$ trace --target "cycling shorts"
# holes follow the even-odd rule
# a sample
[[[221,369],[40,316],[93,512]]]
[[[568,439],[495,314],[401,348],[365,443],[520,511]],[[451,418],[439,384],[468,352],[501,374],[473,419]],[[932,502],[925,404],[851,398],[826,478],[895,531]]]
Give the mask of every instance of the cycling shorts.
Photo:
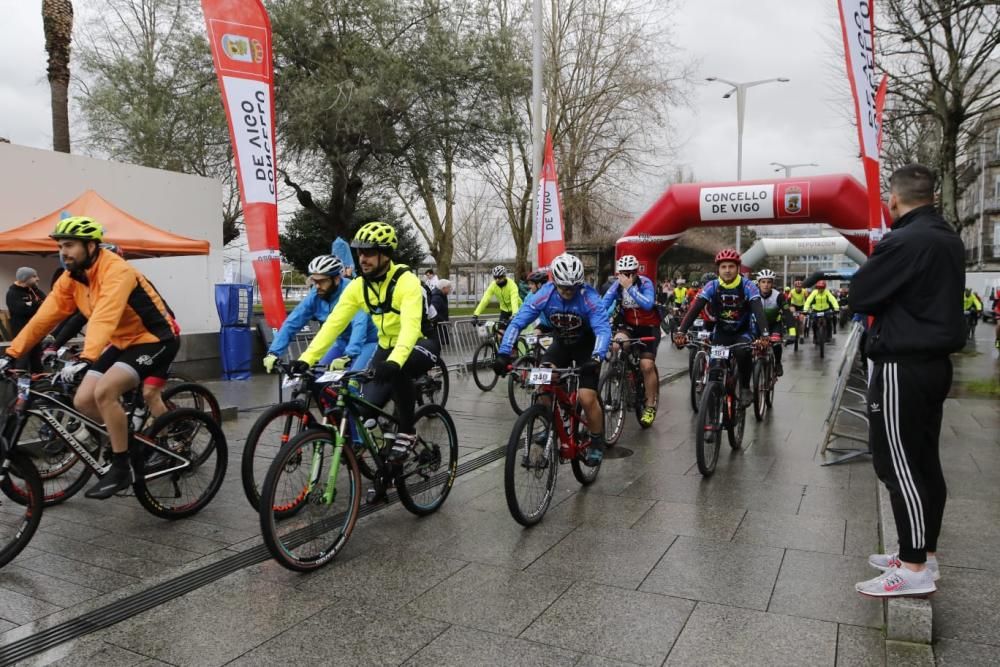
[[[167,340],[153,343],[143,343],[122,349],[112,346],[107,347],[90,370],[88,374],[103,375],[113,366],[126,369],[134,375],[138,381],[142,381],[153,386],[163,386],[167,379],[169,368],[179,350],[179,340],[175,337]]]
[[[576,338],[571,345],[557,337],[542,356],[541,361],[545,364],[550,364],[558,368],[569,367],[574,361],[578,367],[591,359],[596,337],[591,331]],[[581,372],[579,384],[580,388],[592,389],[596,391],[598,386],[599,368],[595,368],[590,372]]]
[[[635,338],[652,337],[654,341],[641,343],[641,349],[640,358],[645,359],[651,359],[655,360],[660,340],[660,328],[656,326],[639,326],[641,325],[630,326],[626,325],[619,327],[619,331],[625,331],[630,338]]]

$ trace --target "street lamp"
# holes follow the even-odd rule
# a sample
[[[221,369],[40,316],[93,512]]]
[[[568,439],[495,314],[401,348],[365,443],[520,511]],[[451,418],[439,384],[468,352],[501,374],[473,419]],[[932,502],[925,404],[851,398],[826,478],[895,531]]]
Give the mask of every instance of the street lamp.
[[[782,77],[746,82],[735,82],[716,77],[707,77],[706,80],[712,82],[719,82],[731,86],[730,90],[723,95],[723,99],[728,99],[735,91],[737,98],[738,149],[737,162],[737,181],[742,181],[742,142],[747,89],[752,87],[774,82],[790,82],[789,78]],[[736,251],[741,252],[741,226],[736,227]]]
[[[812,167],[818,167],[819,165],[815,163],[805,163],[787,164],[776,162],[771,162],[770,165],[777,167],[774,171],[778,172],[784,169],[786,178],[790,178],[792,168],[811,166]]]

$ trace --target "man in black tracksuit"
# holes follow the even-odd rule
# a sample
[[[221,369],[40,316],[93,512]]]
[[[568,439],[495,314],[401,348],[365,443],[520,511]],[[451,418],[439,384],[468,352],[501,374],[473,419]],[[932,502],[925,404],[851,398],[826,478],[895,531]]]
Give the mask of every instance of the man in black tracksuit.
[[[856,585],[858,592],[871,596],[925,595],[934,591],[939,572],[935,553],[945,505],[946,488],[939,455],[939,440],[944,402],[953,379],[949,354],[962,348],[964,341],[962,294],[964,283],[964,248],[958,234],[933,207],[935,176],[927,167],[913,164],[902,168],[892,174],[889,207],[894,221],[891,232],[876,247],[869,260],[855,273],[851,283],[851,310],[875,317],[866,340],[866,354],[873,363],[867,394],[870,444],[876,473],[889,491],[899,542],[899,553],[875,554],[869,558],[870,565],[884,571],[884,575]]]

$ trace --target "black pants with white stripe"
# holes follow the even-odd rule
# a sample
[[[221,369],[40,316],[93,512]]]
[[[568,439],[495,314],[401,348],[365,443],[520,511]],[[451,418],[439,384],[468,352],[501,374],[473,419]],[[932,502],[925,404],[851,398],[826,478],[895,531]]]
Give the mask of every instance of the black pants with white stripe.
[[[889,490],[899,542],[900,560],[912,563],[926,562],[926,553],[936,551],[945,505],[947,492],[939,455],[939,443],[944,401],[952,383],[952,367],[950,359],[944,357],[939,359],[899,362],[875,362],[867,392],[870,442],[876,474]]]

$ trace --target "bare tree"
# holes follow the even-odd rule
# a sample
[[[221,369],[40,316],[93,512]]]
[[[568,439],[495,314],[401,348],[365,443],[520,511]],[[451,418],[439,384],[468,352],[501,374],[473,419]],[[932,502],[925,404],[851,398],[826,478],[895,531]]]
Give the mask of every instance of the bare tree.
[[[453,243],[455,259],[464,262],[477,262],[496,257],[501,250],[504,226],[501,214],[491,202],[487,186],[483,185],[467,197],[461,198],[457,210],[456,231]]]
[[[71,0],[42,0],[42,16],[46,50],[48,54],[48,66],[47,71],[51,94],[51,111],[53,131],[53,150],[70,153],[70,140],[68,116],[68,88],[70,80],[70,49],[73,25],[73,8]]]
[[[970,134],[982,115],[1000,106],[1000,3],[980,0],[886,0],[879,7],[877,34],[880,38],[881,66],[890,75],[888,107],[884,124],[888,157],[895,163],[928,158],[939,172],[942,210],[946,218],[961,225],[957,205],[962,187],[957,169],[970,145]],[[929,140],[934,142],[934,151],[919,151]]]

